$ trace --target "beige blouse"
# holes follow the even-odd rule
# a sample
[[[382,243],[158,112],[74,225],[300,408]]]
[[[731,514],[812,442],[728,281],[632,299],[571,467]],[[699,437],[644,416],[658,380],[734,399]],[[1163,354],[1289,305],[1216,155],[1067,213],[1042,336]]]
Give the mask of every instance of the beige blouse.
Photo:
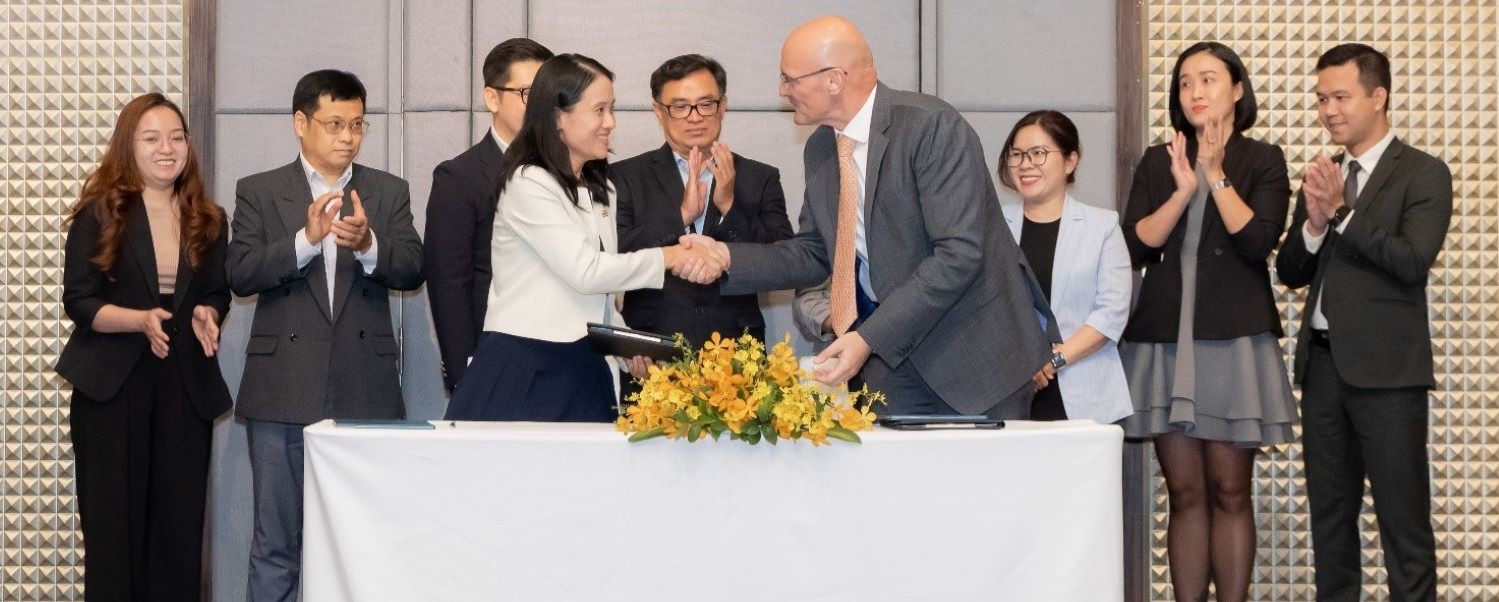
[[[176,198],[161,202],[145,201],[156,263],[159,289],[159,294],[174,294],[181,247],[179,217]]]

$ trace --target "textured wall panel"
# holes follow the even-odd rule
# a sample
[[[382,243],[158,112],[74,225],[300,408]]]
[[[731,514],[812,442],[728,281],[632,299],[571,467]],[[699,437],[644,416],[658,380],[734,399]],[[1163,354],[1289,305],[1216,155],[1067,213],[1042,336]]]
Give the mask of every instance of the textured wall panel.
[[[61,304],[64,234],[62,223],[88,173],[96,167],[120,109],[134,96],[159,90],[185,108],[185,13],[181,2],[91,2],[83,5],[19,1],[0,3],[0,85],[5,115],[0,121],[0,293],[0,445],[0,600],[82,600],[82,549],[73,496],[73,462],[67,427],[68,387],[51,369],[73,324],[64,317]]]
[[[720,60],[728,74],[728,91],[739,109],[774,110],[783,106],[777,91],[781,42],[793,26],[817,16],[832,13],[845,14],[861,28],[874,50],[882,81],[892,86],[915,91],[919,84],[919,3],[913,0],[841,1],[828,0],[778,3],[771,10],[763,0],[737,0],[690,6],[671,1],[653,0],[643,2],[604,4],[582,0],[533,0],[529,6],[530,35],[556,52],[578,52],[595,58],[617,74],[616,96],[619,108],[642,109],[649,107],[649,74],[665,60],[684,53],[701,53]]]
[[[1115,38],[1113,0],[1070,0],[1066,2],[1036,2],[1028,0],[948,0],[937,4],[937,93],[962,110],[989,110],[1014,111],[1034,106],[1039,99],[1051,99],[1053,108],[1065,111],[1103,111],[1113,109],[1115,98],[1114,45],[1100,42]]]
[[[1494,488],[1499,421],[1495,415],[1495,364],[1499,359],[1496,278],[1499,274],[1499,173],[1495,173],[1499,143],[1499,41],[1494,2],[1469,0],[1419,0],[1392,5],[1241,0],[1211,4],[1169,1],[1148,2],[1148,78],[1151,132],[1162,141],[1170,130],[1166,110],[1170,71],[1178,51],[1199,40],[1219,40],[1238,50],[1253,76],[1260,105],[1260,124],[1249,134],[1284,146],[1296,189],[1306,164],[1317,155],[1336,151],[1315,117],[1315,60],[1323,51],[1343,41],[1364,41],[1384,50],[1393,61],[1392,122],[1401,139],[1446,161],[1453,171],[1455,208],[1446,246],[1433,271],[1429,289],[1438,386],[1431,394],[1432,415],[1428,449],[1432,462],[1434,523],[1438,550],[1439,600],[1488,601],[1499,599],[1499,556],[1493,543],[1499,534]],[[1260,546],[1251,600],[1309,600],[1313,598],[1310,537],[1299,443],[1259,456],[1254,481]],[[1367,496],[1362,522],[1365,600],[1389,600],[1383,559],[1371,505]],[[1165,496],[1158,480],[1152,566],[1153,600],[1172,600],[1164,544]],[[1305,293],[1276,288],[1293,342]]]
[[[468,0],[429,0],[425,2],[406,4],[403,28],[405,39],[419,51],[406,53],[403,69],[406,78],[404,111],[465,111],[470,109],[470,84],[469,67],[472,30]]]

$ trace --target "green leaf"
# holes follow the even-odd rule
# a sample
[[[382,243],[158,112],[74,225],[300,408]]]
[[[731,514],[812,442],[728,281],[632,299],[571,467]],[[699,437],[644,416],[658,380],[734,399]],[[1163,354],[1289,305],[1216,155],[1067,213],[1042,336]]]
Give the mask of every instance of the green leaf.
[[[758,435],[761,431],[760,426],[758,423],[751,422],[744,425],[741,430],[744,432]]]
[[[766,425],[765,428],[761,429],[761,432],[766,441],[773,445],[777,444],[778,436],[774,428],[770,425]]]
[[[631,443],[636,443],[662,436],[666,433],[664,427],[658,427],[643,431],[639,431],[631,435],[628,440]]]
[[[856,444],[861,443],[860,437],[854,432],[843,427],[834,426],[828,430],[828,437]]]
[[[757,444],[761,438],[760,434],[758,432],[754,433],[743,433],[742,437],[745,442],[752,445]]]
[[[696,442],[700,437],[702,429],[702,425],[695,423],[689,427],[687,437],[689,442]]]

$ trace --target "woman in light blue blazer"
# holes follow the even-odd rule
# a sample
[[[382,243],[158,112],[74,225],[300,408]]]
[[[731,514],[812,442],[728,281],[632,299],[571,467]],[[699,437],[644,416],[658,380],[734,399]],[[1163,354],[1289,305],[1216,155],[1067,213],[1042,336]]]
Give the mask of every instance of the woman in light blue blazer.
[[[1133,413],[1117,343],[1128,319],[1132,283],[1131,264],[1115,212],[1086,205],[1073,198],[1069,192],[1081,154],[1077,127],[1063,113],[1047,110],[1028,113],[1012,129],[1001,150],[1000,182],[1018,193],[1023,203],[1002,207],[1009,229],[1020,245],[1050,303],[1064,341],[1054,347],[1053,361],[1035,376],[1038,391],[1030,414],[1035,420],[1088,419],[1110,424]]]

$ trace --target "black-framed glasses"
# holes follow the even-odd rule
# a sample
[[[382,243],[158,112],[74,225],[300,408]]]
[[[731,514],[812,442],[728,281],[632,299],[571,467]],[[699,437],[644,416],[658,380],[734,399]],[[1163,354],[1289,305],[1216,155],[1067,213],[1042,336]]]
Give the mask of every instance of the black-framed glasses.
[[[362,135],[368,132],[370,123],[362,118],[351,121],[347,121],[337,118],[325,121],[317,118],[313,116],[304,114],[307,118],[320,124],[329,135],[338,135],[342,133],[347,129],[351,129],[355,135]]]
[[[1026,150],[1014,149],[1010,150],[1006,157],[1006,164],[1010,167],[1019,167],[1023,162],[1028,160],[1034,167],[1039,167],[1045,164],[1050,153],[1063,153],[1059,150],[1048,149],[1044,147],[1034,147]]]
[[[694,110],[702,117],[707,118],[717,114],[724,98],[720,98],[700,101],[696,103],[675,103],[669,104],[655,103],[659,106],[665,108],[669,116],[675,119],[687,119]]]
[[[514,88],[510,87],[491,87],[496,90],[503,92],[512,92],[517,94],[520,98],[523,105],[528,103],[529,98],[529,94],[532,88],[529,86],[525,87]]]
[[[835,66],[828,66],[799,76],[791,77],[782,73],[780,77],[780,83],[784,86],[792,86],[803,79],[831,71],[836,70],[843,70]]]

